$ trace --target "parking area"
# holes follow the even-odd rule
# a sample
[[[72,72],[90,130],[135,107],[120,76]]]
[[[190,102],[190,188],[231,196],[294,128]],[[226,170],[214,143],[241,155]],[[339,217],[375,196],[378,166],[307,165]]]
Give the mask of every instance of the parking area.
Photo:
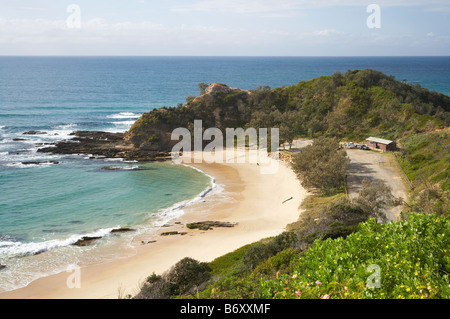
[[[350,199],[357,197],[362,185],[362,181],[366,178],[373,180],[382,180],[392,188],[392,194],[397,197],[402,197],[405,201],[407,198],[407,191],[408,189],[406,184],[396,162],[391,153],[385,153],[356,149],[346,149],[348,155],[351,161],[348,171],[347,182],[347,187]],[[388,220],[398,220],[402,207],[400,206],[390,210],[387,214]]]

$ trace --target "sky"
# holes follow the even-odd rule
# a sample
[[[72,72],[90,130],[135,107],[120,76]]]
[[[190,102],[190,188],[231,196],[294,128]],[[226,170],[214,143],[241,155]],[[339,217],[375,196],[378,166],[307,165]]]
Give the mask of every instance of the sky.
[[[450,0],[327,0],[163,0],[0,0],[0,55],[32,55],[171,56],[421,56],[450,55]]]

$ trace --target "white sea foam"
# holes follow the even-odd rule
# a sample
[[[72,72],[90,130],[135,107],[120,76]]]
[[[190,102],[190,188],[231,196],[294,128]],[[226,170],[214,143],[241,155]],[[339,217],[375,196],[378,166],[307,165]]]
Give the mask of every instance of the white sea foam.
[[[70,123],[72,124],[67,124],[54,126],[55,129],[61,130],[65,130],[76,127],[77,125],[78,127],[78,124]]]
[[[101,160],[108,162],[124,162],[124,158],[104,158]]]
[[[70,139],[74,137],[70,134],[74,132],[76,126],[77,128],[78,124],[70,123],[71,124],[66,124],[54,126],[53,125],[52,130],[45,131],[47,132],[47,134],[41,135],[36,135],[46,140],[61,140]]]
[[[185,213],[184,208],[204,200],[204,198],[214,190],[220,192],[224,189],[216,184],[214,178],[201,170],[197,168],[183,164],[179,164],[193,169],[209,177],[210,179],[210,185],[198,195],[194,198],[190,200],[179,202],[168,208],[161,211],[156,214],[161,218],[153,224],[157,227],[161,227],[162,226],[171,220],[181,217]]]
[[[142,168],[138,166],[134,165],[130,166],[110,166],[103,168],[106,170],[118,171],[127,170],[142,170]]]
[[[34,164],[25,164],[21,162],[15,162],[11,163],[7,163],[2,166],[17,168],[23,169],[24,168],[29,168],[44,167],[48,167],[54,165],[54,163],[46,162],[38,163]]]
[[[8,152],[4,152],[0,153],[2,154],[1,158],[5,161],[11,162],[2,165],[11,167],[20,168],[33,167],[42,166],[47,166],[51,164],[47,163],[43,163],[43,165],[33,164],[25,165],[21,162],[39,162],[56,161],[60,161],[60,158],[66,156],[60,155],[48,154],[38,153],[36,148],[32,148],[28,149],[12,150]]]
[[[130,126],[134,124],[136,122],[134,121],[120,121],[116,122],[111,122],[111,124],[118,125]]]
[[[110,233],[112,230],[120,228],[120,226],[116,227],[101,229],[85,234],[75,234],[68,237],[64,239],[58,239],[50,240],[42,242],[30,242],[10,241],[6,240],[0,241],[0,256],[9,258],[17,256],[23,256],[32,255],[40,253],[57,248],[72,245],[84,237],[102,237]]]
[[[138,114],[130,112],[120,112],[120,113],[109,115],[108,114],[107,118],[118,119],[123,119],[134,118],[136,119],[140,117],[141,115],[142,114]]]

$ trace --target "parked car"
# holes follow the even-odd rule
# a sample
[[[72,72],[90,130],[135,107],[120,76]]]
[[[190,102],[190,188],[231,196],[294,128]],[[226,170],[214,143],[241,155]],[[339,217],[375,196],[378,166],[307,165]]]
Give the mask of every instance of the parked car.
[[[369,150],[369,147],[367,145],[363,144],[356,144],[352,142],[348,142],[350,143],[344,143],[345,148],[350,149],[356,149],[354,148],[365,150]]]
[[[348,149],[352,149],[356,148],[356,145],[352,142],[348,142],[350,143],[344,143],[344,146]]]

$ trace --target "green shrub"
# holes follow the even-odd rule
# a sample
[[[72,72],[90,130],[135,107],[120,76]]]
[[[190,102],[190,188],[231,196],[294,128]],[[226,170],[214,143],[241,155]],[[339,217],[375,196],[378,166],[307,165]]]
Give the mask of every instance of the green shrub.
[[[304,187],[311,189],[318,189],[323,193],[333,193],[343,187],[347,167],[350,162],[344,149],[340,148],[338,139],[334,138],[329,138],[321,137],[313,141],[312,145],[306,146],[301,152],[294,156],[292,167]]]
[[[169,282],[177,287],[175,294],[183,294],[189,292],[189,290],[200,285],[210,279],[210,275],[211,269],[207,263],[201,262],[188,257],[186,257],[178,262],[169,272],[166,277]]]
[[[270,280],[259,280],[264,298],[418,298],[450,298],[450,258],[448,252],[450,241],[448,234],[450,227],[450,218],[435,215],[411,214],[405,222],[379,224],[372,218],[359,226],[359,231],[350,235],[345,239],[341,238],[315,242],[298,261],[293,274]],[[369,265],[377,265],[380,270],[380,288],[368,285],[371,274]]]
[[[191,292],[200,285],[203,284],[209,280],[211,276],[211,269],[207,263],[201,262],[194,259],[186,257],[178,262],[166,273],[161,276],[154,273],[148,277],[135,299],[166,299],[174,297],[181,294],[185,294]]]

